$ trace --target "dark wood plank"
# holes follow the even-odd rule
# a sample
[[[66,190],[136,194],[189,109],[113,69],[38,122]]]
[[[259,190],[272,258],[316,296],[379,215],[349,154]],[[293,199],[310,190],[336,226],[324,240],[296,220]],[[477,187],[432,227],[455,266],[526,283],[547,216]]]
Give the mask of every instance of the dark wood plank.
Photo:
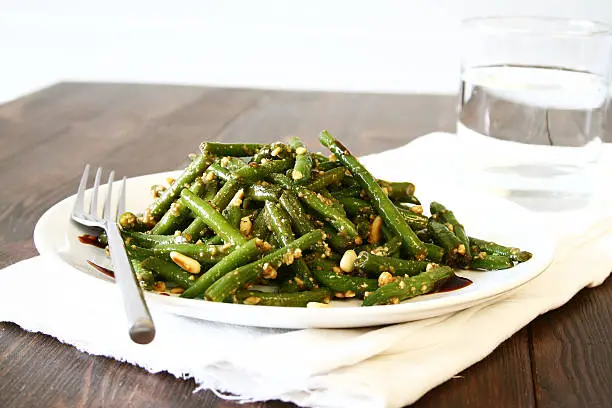
[[[532,342],[532,358],[534,369],[535,390],[538,406],[542,408],[563,407],[609,407],[612,402],[612,326],[610,317],[612,316],[612,278],[608,278],[604,284],[596,288],[582,290],[570,303],[539,318],[530,326],[530,335]]]
[[[503,343],[490,355],[484,360],[466,369],[456,377],[435,388],[414,404],[412,408],[441,407],[493,407],[497,406],[512,407],[536,407],[533,391],[529,351],[529,339],[527,329],[523,329]]]
[[[31,238],[35,222],[45,209],[73,192],[84,162],[115,168],[121,175],[132,176],[181,167],[188,152],[196,150],[200,140],[244,141],[253,140],[271,141],[289,135],[301,135],[312,148],[318,145],[316,138],[321,128],[327,128],[345,141],[356,154],[367,154],[398,146],[421,134],[436,130],[453,131],[456,98],[448,96],[389,95],[309,92],[277,92],[258,90],[115,84],[66,84],[58,85],[0,107],[0,184],[4,188],[0,200],[0,267],[36,254]],[[167,374],[150,375],[141,369],[104,358],[88,356],[47,336],[25,332],[12,324],[2,323],[0,329],[0,406],[50,406],[243,406],[220,400],[208,391],[192,395],[193,382],[178,380]],[[429,392],[417,405],[444,407],[532,406],[534,402],[527,335],[524,329],[503,344],[491,356],[462,373],[463,378],[454,379]],[[250,406],[280,407],[293,405],[273,401]]]

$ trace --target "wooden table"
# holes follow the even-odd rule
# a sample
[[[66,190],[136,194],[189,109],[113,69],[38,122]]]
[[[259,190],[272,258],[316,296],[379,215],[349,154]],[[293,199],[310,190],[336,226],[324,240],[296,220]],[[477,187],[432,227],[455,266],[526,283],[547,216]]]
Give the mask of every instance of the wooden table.
[[[73,193],[85,162],[115,169],[128,177],[178,168],[185,164],[187,152],[196,151],[200,140],[239,141],[272,141],[288,135],[301,135],[311,147],[317,146],[316,135],[324,127],[345,141],[356,154],[376,152],[401,145],[422,134],[436,130],[453,131],[456,97],[446,96],[392,95],[297,92],[147,85],[63,83],[0,106],[0,268],[36,254],[32,239],[33,228],[40,215],[54,203]],[[609,407],[612,401],[612,280],[608,279],[601,287],[581,292],[565,306],[540,317],[506,341],[488,357],[430,392],[413,406],[420,407]],[[106,358],[86,355],[46,335],[27,333],[14,324],[0,322],[0,407],[279,407],[292,405],[274,401],[243,406],[219,400],[210,392],[191,393],[195,383],[176,379],[168,374],[151,375],[141,369]],[[21,290],[25,288],[1,288],[5,290]]]

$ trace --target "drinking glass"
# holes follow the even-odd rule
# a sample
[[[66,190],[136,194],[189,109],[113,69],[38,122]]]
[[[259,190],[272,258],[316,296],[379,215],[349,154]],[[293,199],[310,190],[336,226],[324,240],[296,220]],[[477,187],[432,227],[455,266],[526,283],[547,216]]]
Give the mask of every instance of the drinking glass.
[[[607,25],[590,21],[535,17],[488,17],[465,20],[462,25],[462,49],[460,98],[458,110],[457,133],[463,161],[469,169],[476,171],[469,181],[520,191],[585,192],[591,187],[588,176],[600,153],[608,102],[612,51],[612,32]]]

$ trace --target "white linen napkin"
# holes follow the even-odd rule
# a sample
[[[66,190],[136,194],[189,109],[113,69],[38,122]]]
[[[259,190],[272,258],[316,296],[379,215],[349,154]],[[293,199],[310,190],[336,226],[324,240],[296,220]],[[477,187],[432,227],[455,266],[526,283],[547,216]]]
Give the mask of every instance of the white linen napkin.
[[[12,321],[29,331],[43,332],[90,354],[107,356],[140,366],[153,373],[167,371],[178,377],[193,377],[199,386],[232,395],[223,397],[249,401],[279,399],[305,406],[328,407],[400,407],[415,401],[428,391],[486,356],[502,342],[539,315],[564,304],[581,289],[602,284],[612,269],[612,216],[600,199],[586,208],[573,210],[582,222],[568,223],[567,213],[543,212],[558,238],[556,256],[551,266],[538,277],[502,299],[436,318],[375,328],[286,330],[242,327],[201,321],[152,310],[157,329],[157,338],[148,346],[132,344],[127,334],[120,298],[114,288],[67,268],[54,257],[37,257],[17,263],[0,271],[0,281],[4,288],[21,287],[24,281],[33,282],[26,297],[18,291],[4,291],[0,299],[0,321]],[[422,137],[402,148],[365,158],[363,162],[382,170],[376,176],[385,177],[383,163],[402,163],[388,170],[391,177],[401,170],[423,163],[424,152],[449,150],[453,143],[453,135],[437,133]],[[421,195],[423,182],[441,179],[429,172],[416,181]]]

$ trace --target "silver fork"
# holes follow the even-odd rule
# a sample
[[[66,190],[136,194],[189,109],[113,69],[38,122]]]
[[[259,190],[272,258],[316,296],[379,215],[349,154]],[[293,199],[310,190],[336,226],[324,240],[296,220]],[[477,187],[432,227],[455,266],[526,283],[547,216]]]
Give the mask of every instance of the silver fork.
[[[126,178],[123,178],[115,217],[111,217],[111,206],[112,188],[115,172],[111,171],[108,178],[106,195],[103,210],[103,217],[99,217],[98,206],[98,192],[103,168],[97,168],[89,206],[85,206],[85,192],[89,175],[90,165],[86,164],[79,186],[75,203],[71,215],[73,220],[86,226],[103,228],[106,232],[108,237],[108,244],[114,269],[115,280],[121,292],[123,302],[129,325],[129,333],[132,340],[140,344],[149,344],[155,336],[155,328],[136,277],[133,271],[125,249],[123,240],[116,222],[118,217],[125,212]]]

